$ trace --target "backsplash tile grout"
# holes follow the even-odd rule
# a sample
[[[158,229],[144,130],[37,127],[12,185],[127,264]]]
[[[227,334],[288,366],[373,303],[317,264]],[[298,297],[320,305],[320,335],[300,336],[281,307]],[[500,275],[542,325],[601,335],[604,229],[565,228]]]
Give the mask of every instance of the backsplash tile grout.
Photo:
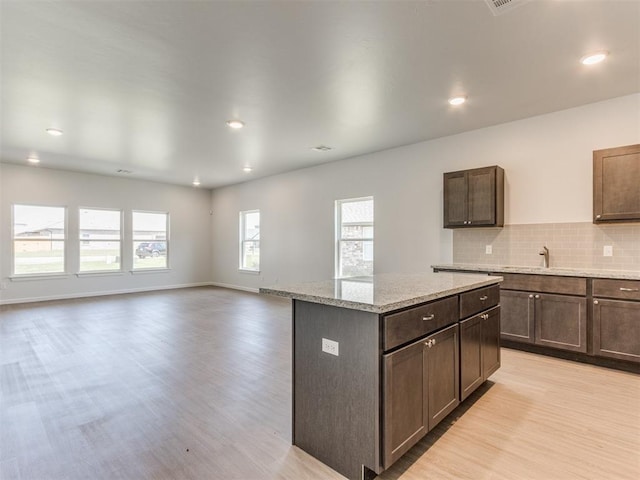
[[[574,223],[526,224],[506,225],[502,228],[457,229],[453,231],[453,263],[487,264],[517,266],[542,266],[543,258],[537,253],[545,246],[549,247],[551,267],[564,268],[586,268],[640,271],[640,224],[595,225],[588,222]],[[613,246],[613,257],[603,257],[603,249],[605,245]],[[486,245],[492,245],[492,254],[485,254]]]

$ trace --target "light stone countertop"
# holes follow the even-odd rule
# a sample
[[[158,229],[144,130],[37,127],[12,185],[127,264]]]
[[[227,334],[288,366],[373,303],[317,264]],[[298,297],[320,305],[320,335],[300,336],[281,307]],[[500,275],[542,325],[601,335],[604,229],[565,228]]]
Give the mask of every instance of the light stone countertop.
[[[578,277],[599,278],[627,280],[640,280],[640,271],[609,270],[595,269],[563,268],[552,267],[548,268],[539,267],[523,266],[494,265],[476,264],[463,264],[447,264],[431,265],[435,269],[440,269],[464,271],[472,271],[492,273],[510,273],[529,274],[548,275]]]
[[[503,278],[496,276],[489,276],[481,274],[464,274],[444,272],[438,273],[427,272],[416,274],[380,274],[368,277],[356,277],[341,279],[260,288],[260,293],[280,296],[303,301],[376,313],[385,313],[478,288],[499,283]]]

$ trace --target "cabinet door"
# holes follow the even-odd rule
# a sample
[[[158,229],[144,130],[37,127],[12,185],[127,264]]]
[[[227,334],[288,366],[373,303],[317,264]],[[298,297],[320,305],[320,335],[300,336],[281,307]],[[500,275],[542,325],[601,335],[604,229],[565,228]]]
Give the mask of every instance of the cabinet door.
[[[500,294],[501,314],[501,335],[502,339],[528,343],[534,343],[534,295],[528,292],[505,290],[501,290]]]
[[[458,326],[457,324],[427,338],[425,342],[426,353],[425,358],[427,377],[428,401],[427,407],[428,415],[428,430],[432,429],[453,410],[459,403],[459,359]]]
[[[593,151],[593,175],[594,187],[593,191],[594,205],[594,223],[610,221],[640,221],[640,144],[629,146]]]
[[[640,363],[640,302],[597,299],[593,301],[593,347],[595,355],[627,360]]]
[[[384,413],[383,443],[384,447],[383,462],[385,469],[389,467],[427,433],[428,426],[426,401],[427,397],[426,370],[427,363],[424,358],[426,353],[425,341],[419,341],[390,354],[384,356],[384,369],[383,373],[384,389],[383,407]]]
[[[459,172],[444,173],[444,183],[443,187],[444,193],[444,228],[453,227],[465,225],[468,216],[467,209],[467,177],[465,171]]]
[[[494,225],[496,222],[496,194],[496,170],[493,166],[488,168],[469,170],[467,180],[468,215],[467,216],[468,224],[475,225]]]
[[[535,294],[535,343],[540,345],[567,350],[582,352],[586,353],[587,349],[586,315],[586,298],[581,297],[546,294]]]
[[[482,325],[482,354],[483,380],[488,379],[501,365],[500,347],[501,307],[497,307],[488,311]]]
[[[482,360],[482,343],[483,337],[482,333],[483,314],[478,315],[460,322],[460,401],[464,400],[477,388],[484,382]]]

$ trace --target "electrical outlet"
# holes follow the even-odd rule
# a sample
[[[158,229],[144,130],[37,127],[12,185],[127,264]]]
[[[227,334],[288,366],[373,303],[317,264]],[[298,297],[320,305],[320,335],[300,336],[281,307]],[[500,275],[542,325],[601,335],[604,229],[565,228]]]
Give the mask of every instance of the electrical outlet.
[[[335,341],[324,338],[322,338],[322,351],[329,354],[336,356],[339,356],[339,343]]]
[[[492,245],[486,245],[485,249],[485,253],[489,255],[492,254]]]
[[[609,257],[613,256],[613,246],[609,245],[605,245],[603,248],[603,256]]]

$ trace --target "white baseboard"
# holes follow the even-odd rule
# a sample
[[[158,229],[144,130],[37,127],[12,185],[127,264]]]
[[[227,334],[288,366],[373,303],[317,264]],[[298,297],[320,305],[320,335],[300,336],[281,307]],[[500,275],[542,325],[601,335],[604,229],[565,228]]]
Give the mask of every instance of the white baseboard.
[[[75,299],[101,296],[148,292],[166,290],[208,286],[212,286],[212,282],[200,282],[200,283],[160,286],[127,289],[92,292],[87,292],[67,294],[36,297],[28,297],[4,300],[0,300],[0,305],[40,302],[56,300]]]
[[[253,293],[259,293],[259,289],[257,288],[246,287],[237,285],[223,283],[217,282],[210,282],[209,285],[223,288],[227,288],[237,290],[245,291]]]

